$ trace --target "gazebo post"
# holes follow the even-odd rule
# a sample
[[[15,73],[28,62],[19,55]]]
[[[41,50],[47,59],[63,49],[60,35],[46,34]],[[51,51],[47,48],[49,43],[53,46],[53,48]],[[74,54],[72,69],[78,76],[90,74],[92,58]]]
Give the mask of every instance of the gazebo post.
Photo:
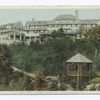
[[[68,70],[69,66],[67,66],[67,79],[69,82],[69,77],[68,72],[69,74],[69,68]],[[69,65],[69,64],[68,63],[68,65]]]
[[[89,77],[89,82],[91,79],[92,73],[91,75],[92,71],[92,66],[91,68],[89,64],[89,74],[90,72]]]
[[[78,67],[77,78],[77,90],[79,90],[80,80],[80,65],[78,64],[77,63]]]

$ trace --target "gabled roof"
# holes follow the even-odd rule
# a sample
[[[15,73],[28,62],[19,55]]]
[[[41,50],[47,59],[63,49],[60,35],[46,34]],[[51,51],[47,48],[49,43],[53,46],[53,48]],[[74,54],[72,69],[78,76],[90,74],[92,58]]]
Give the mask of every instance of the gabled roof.
[[[77,54],[65,62],[72,63],[70,62],[77,63],[92,63],[92,61],[87,58],[79,53]]]
[[[10,26],[11,29],[23,28],[23,26],[21,22],[18,22],[14,23],[10,23],[3,25],[0,26],[0,28],[7,28],[5,27]]]

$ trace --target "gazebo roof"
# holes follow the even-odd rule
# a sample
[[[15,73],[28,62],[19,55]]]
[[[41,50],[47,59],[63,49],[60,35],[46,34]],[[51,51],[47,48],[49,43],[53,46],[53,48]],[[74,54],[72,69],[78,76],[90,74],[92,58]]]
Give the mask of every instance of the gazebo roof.
[[[92,63],[92,61],[87,58],[79,53],[77,54],[65,62],[72,63],[70,62],[77,63]]]

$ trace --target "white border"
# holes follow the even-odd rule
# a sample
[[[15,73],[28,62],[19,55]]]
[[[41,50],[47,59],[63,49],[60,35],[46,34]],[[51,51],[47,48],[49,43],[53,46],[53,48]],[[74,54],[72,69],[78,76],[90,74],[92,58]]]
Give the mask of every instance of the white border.
[[[84,8],[84,9],[89,8],[87,9],[95,8],[99,9],[100,8],[100,4],[94,4],[96,5],[90,4],[70,4],[66,5],[32,5],[28,6],[24,5],[23,7],[23,5],[17,6],[16,5],[10,6],[12,5],[6,6],[0,6],[0,9],[47,9],[47,8],[51,9],[58,8],[62,9],[69,8],[67,9],[71,8],[69,9],[74,8],[81,8],[79,9]],[[88,95],[86,94],[91,95],[89,94],[94,95],[100,95],[100,91],[0,91],[0,94],[5,95],[6,94],[10,95],[8,94],[12,95],[11,94],[15,95],[14,94],[20,95],[24,94],[22,95],[34,95],[32,94],[41,95],[45,94],[48,95],[54,95],[55,94],[60,95],[58,94],[63,95],[82,95],[80,94],[84,95]]]
[[[100,91],[0,91],[0,95],[100,95]]]

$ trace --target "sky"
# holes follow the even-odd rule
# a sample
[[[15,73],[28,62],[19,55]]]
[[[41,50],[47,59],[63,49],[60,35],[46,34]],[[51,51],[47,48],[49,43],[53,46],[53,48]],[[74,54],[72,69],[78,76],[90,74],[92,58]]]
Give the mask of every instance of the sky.
[[[14,22],[21,21],[25,24],[26,21],[30,21],[34,18],[36,20],[51,20],[55,18],[57,16],[61,14],[73,14],[74,16],[76,9],[62,9],[58,8],[60,9],[14,9],[16,10],[12,9],[4,9],[6,10],[0,9],[0,25],[8,23],[12,23]],[[0,7],[3,6],[24,6],[22,5],[26,6],[39,5],[66,5],[77,4],[75,5],[80,4],[78,5],[82,4],[87,5],[93,4],[91,5],[98,4],[96,5],[100,4],[100,0],[0,0]],[[98,9],[78,9],[79,13],[79,18],[82,19],[100,19],[100,8]]]
[[[0,25],[6,24],[7,23],[11,23],[21,21],[25,24],[26,21],[30,21],[34,18],[36,20],[43,20],[43,21],[47,20],[51,20],[58,16],[58,15],[65,14],[71,14],[75,15],[75,10],[78,10],[79,15],[79,19],[100,19],[100,8],[98,9],[67,9],[69,8],[63,9],[58,8],[60,9],[49,9],[45,8],[47,9],[0,9]]]

